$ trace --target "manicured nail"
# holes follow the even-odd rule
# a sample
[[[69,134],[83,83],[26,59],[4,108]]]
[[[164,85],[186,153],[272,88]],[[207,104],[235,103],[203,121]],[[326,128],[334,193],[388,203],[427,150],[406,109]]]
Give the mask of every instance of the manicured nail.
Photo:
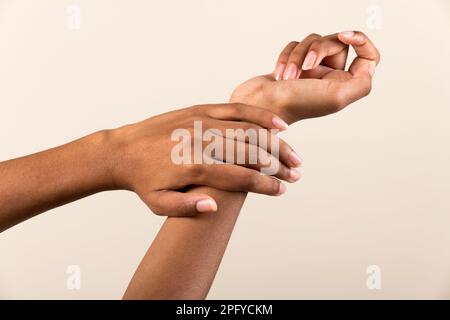
[[[346,31],[339,33],[345,37],[349,38],[353,36],[354,36],[355,33],[352,31]]]
[[[289,153],[289,158],[290,162],[295,166],[293,167],[299,167],[302,163],[303,161],[300,156],[299,156],[294,152],[296,151],[291,151],[290,155]]]
[[[286,191],[286,186],[284,184],[280,182],[279,187],[279,189],[277,193],[276,192],[276,196],[279,196],[285,193]]]
[[[288,127],[288,125],[285,121],[278,117],[273,117],[272,119],[272,123],[273,123],[275,127],[282,131],[287,129]]]
[[[274,76],[276,81],[281,80],[283,74],[286,68],[286,64],[279,64],[276,68],[274,72]]]
[[[373,62],[370,62],[368,66],[368,71],[371,77],[373,77],[373,76],[375,72],[376,64],[373,60]]]
[[[289,179],[290,181],[295,182],[299,180],[301,176],[298,170],[292,168],[291,170],[290,168],[290,172]]]
[[[201,200],[196,203],[196,207],[197,211],[202,213],[209,212],[213,212],[217,211],[217,205],[215,201],[211,199],[204,199],[206,200]]]
[[[298,69],[296,65],[293,63],[289,63],[286,70],[285,70],[283,78],[284,80],[295,79]]]
[[[306,56],[303,64],[302,67],[303,70],[309,70],[313,67],[316,60],[317,56],[316,52],[312,51],[310,51]]]

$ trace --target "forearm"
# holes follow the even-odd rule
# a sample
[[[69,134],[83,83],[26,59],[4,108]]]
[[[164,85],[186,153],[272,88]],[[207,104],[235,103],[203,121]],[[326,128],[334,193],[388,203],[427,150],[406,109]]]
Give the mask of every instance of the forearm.
[[[101,131],[64,145],[41,152],[16,159],[0,162],[0,232],[14,225],[45,211],[101,191],[109,189],[112,184],[107,168],[106,149],[107,131]]]
[[[205,187],[198,187],[188,192],[204,192],[214,197],[218,203],[218,212],[211,214],[205,214],[187,218],[168,218],[165,222],[139,266],[124,296],[125,299],[204,299],[207,295],[223,256],[246,195],[245,193],[227,192]]]

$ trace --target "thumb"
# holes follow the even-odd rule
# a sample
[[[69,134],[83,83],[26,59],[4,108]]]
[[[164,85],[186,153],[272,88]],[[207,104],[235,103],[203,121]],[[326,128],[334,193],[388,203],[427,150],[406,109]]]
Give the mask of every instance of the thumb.
[[[199,213],[209,213],[217,211],[217,204],[213,198],[205,194],[187,193],[169,190],[161,190],[159,191],[154,191],[148,194],[144,197],[141,197],[147,205],[155,214],[163,216],[176,216],[180,217],[193,216]]]

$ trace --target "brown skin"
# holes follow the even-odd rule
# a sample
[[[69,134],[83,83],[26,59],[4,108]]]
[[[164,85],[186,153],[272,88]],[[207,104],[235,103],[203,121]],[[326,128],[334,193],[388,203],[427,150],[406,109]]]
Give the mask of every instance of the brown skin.
[[[358,31],[349,35],[345,34],[331,35],[323,37],[314,34],[309,36],[300,43],[291,43],[283,51],[278,59],[274,74],[256,77],[245,82],[236,88],[230,101],[254,104],[272,111],[289,123],[308,118],[323,116],[340,110],[349,104],[367,95],[370,91],[374,68],[379,61],[379,53],[366,36]],[[207,295],[220,263],[246,195],[241,192],[225,192],[206,187],[192,189],[188,192],[200,192],[209,194],[217,200],[220,209],[213,215],[203,215],[192,218],[168,218],[137,269],[124,295],[124,299],[204,299]],[[348,45],[352,45],[358,56],[351,65],[348,71],[344,71],[347,57]],[[306,65],[304,70],[300,71],[309,51],[315,51],[317,57],[312,66]],[[297,68],[290,79],[281,81],[290,61]]]
[[[225,129],[277,129],[272,120],[277,117],[270,111],[260,108],[237,103],[233,104],[203,105],[178,110],[154,117],[139,123],[113,130],[113,139],[119,152],[114,164],[112,172],[116,185],[120,189],[127,189],[136,192],[155,214],[175,216],[191,216],[197,214],[196,204],[199,199],[215,199],[202,193],[189,193],[177,191],[193,185],[202,185],[228,191],[241,191],[252,192],[275,196],[283,193],[284,187],[279,180],[272,177],[260,174],[261,164],[247,165],[219,164],[175,164],[171,156],[171,152],[176,142],[171,141],[171,134],[178,129],[188,129],[191,137],[195,136],[193,131],[194,121],[202,121],[202,130],[213,129],[220,130],[223,135],[221,144],[226,145]],[[280,146],[280,162],[276,159],[279,170],[275,176],[286,181],[293,182],[289,161],[289,154],[293,151],[287,143],[280,139],[270,135],[271,139],[278,139]],[[240,141],[236,143],[234,160],[238,151],[248,153],[249,145],[246,141]],[[213,160],[221,160],[225,158],[226,147],[223,155]],[[194,140],[191,144],[192,160],[194,151]],[[202,136],[198,141],[202,144]],[[204,146],[210,142],[204,142]]]
[[[355,32],[353,37],[348,38],[340,34],[334,34],[323,37],[315,34],[310,35],[300,42],[291,42],[281,53],[276,65],[274,74],[265,75],[253,78],[238,86],[232,94],[231,101],[241,101],[273,111],[290,124],[304,119],[324,116],[339,111],[353,102],[369,94],[371,89],[373,69],[379,62],[380,57],[377,50],[366,36],[359,32]],[[317,57],[312,69],[306,70],[301,69],[306,55],[312,51],[317,52]],[[345,70],[348,48],[348,44],[352,45],[358,56],[352,63],[347,71]],[[292,66],[295,68],[295,76],[284,81],[275,79],[289,76],[287,68]]]
[[[284,185],[276,178],[260,174],[261,164],[173,164],[170,151],[177,142],[171,140],[171,133],[176,129],[184,128],[191,132],[195,121],[202,121],[204,130],[211,128],[223,131],[227,128],[236,129],[276,129],[281,121],[270,111],[241,104],[220,104],[196,106],[159,115],[138,123],[111,130],[104,130],[59,147],[24,157],[0,163],[0,232],[40,213],[98,192],[110,190],[133,190],[156,214],[176,216],[191,216],[200,213],[217,211],[217,207],[213,196],[200,191],[187,193],[178,190],[194,185],[203,185],[230,191],[243,191],[260,193],[270,195],[281,195],[284,191]],[[279,138],[280,150],[280,162],[272,157],[279,167],[276,177],[291,182],[298,180],[295,169],[290,168],[289,157],[293,150]],[[248,152],[249,143],[237,140],[235,151]],[[269,139],[279,139],[270,134]],[[220,137],[224,143],[225,138]]]
[[[199,192],[206,193],[217,199],[219,209],[216,213],[209,215],[199,215],[195,217],[181,218],[167,218],[136,271],[122,299],[204,299],[207,295],[219,266],[240,211],[246,197],[246,193],[238,192],[227,192],[206,187],[200,187],[189,192]]]

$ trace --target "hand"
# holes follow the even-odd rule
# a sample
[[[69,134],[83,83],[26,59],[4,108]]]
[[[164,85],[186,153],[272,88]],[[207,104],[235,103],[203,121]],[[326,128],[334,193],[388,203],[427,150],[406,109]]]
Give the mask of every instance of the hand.
[[[303,119],[322,116],[336,112],[353,102],[369,94],[375,67],[379,62],[380,56],[378,51],[364,33],[351,31],[322,37],[316,34],[311,34],[302,41],[289,43],[281,53],[277,62],[274,73],[257,77],[246,81],[235,89],[230,100],[232,102],[240,102],[259,106],[271,110],[290,124]],[[346,72],[345,69],[349,44],[353,47],[357,56]]]
[[[263,175],[258,171],[264,166],[259,162],[252,164],[248,161],[240,165],[222,163],[226,150],[221,154],[216,154],[214,159],[206,159],[210,164],[204,163],[176,164],[171,156],[176,144],[171,138],[176,129],[187,129],[191,139],[188,143],[190,150],[188,156],[194,158],[194,146],[198,143],[204,147],[203,132],[199,138],[194,132],[194,121],[201,121],[203,130],[210,129],[219,130],[219,141],[225,146],[228,139],[225,135],[227,129],[284,129],[288,126],[273,113],[261,108],[238,104],[222,104],[196,106],[160,115],[138,123],[120,128],[112,131],[113,151],[116,155],[113,164],[113,178],[116,188],[133,190],[156,214],[186,216],[202,212],[217,211],[217,204],[211,197],[205,194],[186,193],[182,192],[191,186],[203,185],[229,191],[244,191],[279,196],[285,191],[285,187],[279,180],[267,175]],[[264,156],[275,162],[278,169],[274,176],[292,183],[300,178],[298,172],[292,168],[299,165],[299,158],[285,142],[273,135],[268,135],[268,139],[278,140],[279,146],[279,161],[270,148],[262,149],[259,141],[255,143],[250,141],[236,141],[235,160],[239,151],[248,154],[252,144],[257,146]]]

